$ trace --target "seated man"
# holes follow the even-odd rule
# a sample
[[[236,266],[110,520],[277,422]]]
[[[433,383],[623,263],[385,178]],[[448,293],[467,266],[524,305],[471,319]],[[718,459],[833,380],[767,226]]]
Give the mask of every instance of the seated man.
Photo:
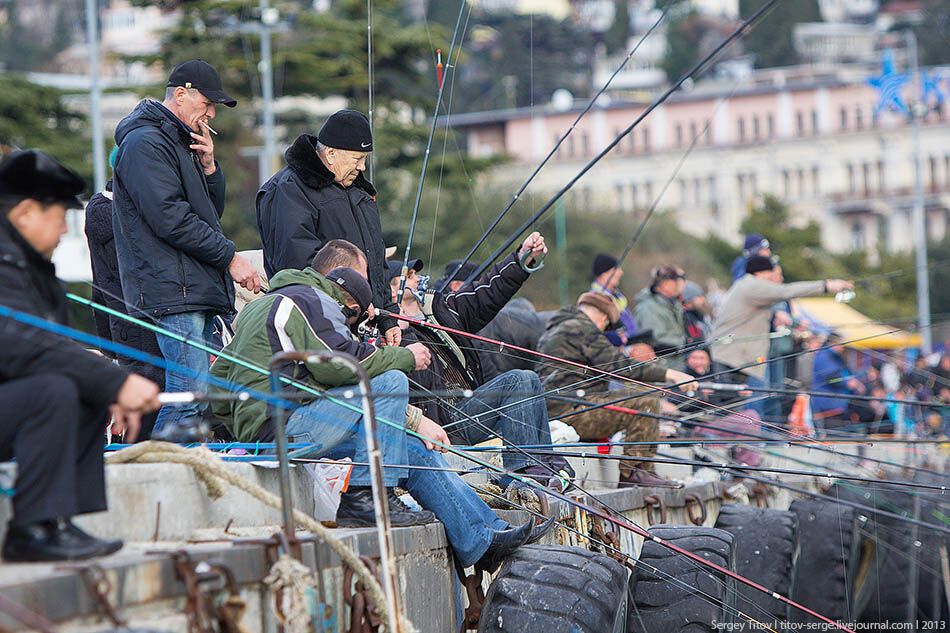
[[[403,342],[420,342],[426,345],[435,360],[429,368],[409,374],[412,382],[430,391],[471,390],[475,394],[469,398],[421,398],[416,402],[428,416],[444,427],[455,442],[471,445],[499,436],[510,446],[527,446],[548,445],[552,443],[546,408],[539,379],[533,371],[519,370],[507,371],[488,381],[483,378],[479,354],[473,349],[469,338],[402,321]],[[523,242],[522,248],[494,266],[468,289],[455,293],[447,289],[417,297],[422,260],[412,261],[399,311],[402,315],[473,333],[493,319],[529,277],[518,261],[527,254],[539,256],[546,251],[543,237],[534,233]],[[546,485],[556,484],[563,489],[563,482],[557,478],[561,470],[570,476],[570,469],[564,458],[545,456],[532,457],[522,452],[509,450],[502,457],[506,469],[530,475]],[[400,282],[401,262],[388,262],[393,301],[396,301]]]
[[[2,548],[5,561],[54,561],[84,559],[113,553],[123,546],[120,540],[105,541],[90,536],[71,521],[75,515],[106,510],[106,495],[103,458],[104,435],[111,409],[115,434],[125,430],[127,441],[134,441],[143,414],[158,409],[157,385],[86,350],[74,342],[3,316],[0,325],[0,460],[16,459],[18,471],[13,498],[13,512]],[[85,188],[81,178],[43,153],[31,150],[13,152],[0,163],[0,281],[3,287],[0,304],[15,311],[60,323],[67,322],[67,303],[61,282],[56,278],[51,256],[66,228],[66,209],[82,207],[76,196]]]
[[[863,383],[853,374],[844,357],[843,339],[839,333],[831,332],[826,339],[828,346],[818,351],[815,356],[813,374],[813,389],[816,394],[811,399],[814,416],[823,421],[824,428],[835,428],[860,423],[869,423],[880,419],[867,401],[849,399],[850,395],[865,395],[866,389]]]
[[[371,375],[385,478],[393,526],[414,525],[433,521],[433,515],[444,523],[447,536],[462,563],[492,569],[518,546],[539,539],[549,529],[550,523],[532,529],[532,521],[516,529],[498,518],[457,475],[448,471],[447,464],[428,441],[449,444],[445,431],[408,404],[408,371],[427,367],[431,357],[423,345],[377,348],[360,340],[351,329],[374,312],[370,287],[362,273],[367,264],[361,252],[356,268],[334,268],[325,276],[310,267],[303,270],[282,270],[271,279],[269,295],[246,306],[240,327],[226,351],[259,365],[267,365],[272,354],[285,350],[333,350],[352,354]],[[356,463],[336,515],[339,526],[370,526],[375,524],[367,455],[359,396],[344,395],[357,380],[352,371],[331,363],[289,364],[281,370],[284,375],[326,392],[325,396],[306,401],[289,416],[287,434],[304,437],[315,446],[309,456],[351,456]],[[268,440],[273,434],[270,412],[264,401],[215,402],[215,414],[225,418],[239,441]],[[268,391],[268,377],[220,357],[211,369],[214,375],[259,390]],[[427,511],[413,512],[401,503],[392,490],[398,485],[404,486]],[[427,438],[426,445],[414,437],[408,437],[403,426]]]
[[[553,317],[539,343],[539,349],[544,353],[623,375],[636,381],[681,383],[680,390],[687,391],[693,385],[691,377],[676,370],[662,368],[654,363],[632,363],[622,350],[612,345],[602,333],[619,319],[619,312],[612,298],[600,293],[586,292],[579,297],[576,307],[564,308]],[[548,397],[548,414],[564,416],[563,421],[573,426],[584,441],[596,441],[620,431],[626,431],[626,442],[655,442],[658,437],[658,421],[654,418],[600,408],[589,410],[589,404],[577,404]],[[583,381],[578,387],[586,392],[585,399],[592,405],[610,402],[617,399],[617,393],[608,393],[609,381],[606,377],[589,380],[591,376],[572,367],[552,362],[541,366],[539,371],[545,389],[563,388],[566,392],[574,384]],[[622,486],[681,486],[652,473],[650,464],[623,459],[620,466]],[[625,406],[654,413],[658,410],[657,397],[646,396],[629,400]],[[656,452],[655,446],[627,445],[624,449],[625,455],[633,457],[650,455]]]

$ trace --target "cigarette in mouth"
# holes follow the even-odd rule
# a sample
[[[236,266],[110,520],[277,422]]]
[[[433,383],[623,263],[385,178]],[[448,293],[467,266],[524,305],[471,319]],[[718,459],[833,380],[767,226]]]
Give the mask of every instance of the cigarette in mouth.
[[[203,121],[201,122],[213,135],[218,135],[218,132],[211,127],[207,122]]]

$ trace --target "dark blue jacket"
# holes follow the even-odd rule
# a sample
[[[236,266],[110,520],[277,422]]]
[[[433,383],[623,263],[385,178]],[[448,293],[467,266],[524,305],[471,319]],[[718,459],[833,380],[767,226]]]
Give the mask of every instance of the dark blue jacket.
[[[225,196],[225,179],[220,167],[210,176],[205,176],[196,155],[190,148],[189,128],[160,103],[144,99],[117,127],[115,137],[118,147],[113,186],[113,222],[123,295],[131,313],[144,313],[156,316],[195,311],[205,311],[229,315],[233,313],[234,291],[228,267],[235,253],[235,245],[223,235],[220,222]]]
[[[841,394],[842,397],[822,396],[812,396],[812,408],[815,413],[837,410],[843,410],[848,406],[849,400],[847,396],[851,395],[851,391],[847,386],[848,379],[852,377],[852,374],[843,358],[832,349],[828,348],[817,352],[815,356],[813,374],[812,388],[816,392]]]

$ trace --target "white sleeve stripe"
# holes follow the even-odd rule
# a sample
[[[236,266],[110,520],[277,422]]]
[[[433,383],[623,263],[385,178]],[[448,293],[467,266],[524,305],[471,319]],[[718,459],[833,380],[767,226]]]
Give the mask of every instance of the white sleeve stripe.
[[[285,330],[292,310],[296,308],[296,304],[290,299],[286,297],[282,297],[274,317],[274,327],[280,343],[282,351],[297,351],[290,337]]]

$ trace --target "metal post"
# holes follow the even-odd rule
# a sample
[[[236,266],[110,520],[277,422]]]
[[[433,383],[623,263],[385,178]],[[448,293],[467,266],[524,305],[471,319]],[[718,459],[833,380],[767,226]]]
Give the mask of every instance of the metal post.
[[[259,6],[261,15],[260,34],[261,59],[259,65],[259,70],[261,75],[263,155],[259,163],[259,180],[262,185],[272,174],[274,166],[275,146],[275,121],[272,107],[273,97],[272,51],[271,44],[271,28],[277,23],[278,13],[276,8],[269,8],[269,0],[260,0]]]
[[[921,90],[916,37],[912,30],[906,30],[904,36],[909,58],[910,70],[914,78],[914,96],[911,105],[913,156],[915,176],[914,188],[913,227],[915,254],[918,319],[919,327],[922,338],[922,353],[929,355],[932,351],[932,340],[930,311],[927,233],[927,222],[924,201],[920,131],[921,110],[925,105],[919,102]]]
[[[101,90],[99,78],[99,45],[98,22],[99,17],[98,0],[85,0],[86,28],[89,51],[89,68],[92,146],[94,174],[94,186],[97,193],[105,188],[105,156],[103,144],[103,130],[101,108]]]
[[[288,554],[292,554],[295,550],[295,525],[292,494],[289,471],[289,462],[285,422],[286,418],[286,411],[281,403],[270,403],[274,428],[274,433],[277,447],[278,469],[283,529],[284,535],[291,550]],[[277,354],[272,357],[269,365],[270,375],[270,388],[273,394],[279,394],[282,388],[280,370],[281,364],[290,359],[287,354]]]

